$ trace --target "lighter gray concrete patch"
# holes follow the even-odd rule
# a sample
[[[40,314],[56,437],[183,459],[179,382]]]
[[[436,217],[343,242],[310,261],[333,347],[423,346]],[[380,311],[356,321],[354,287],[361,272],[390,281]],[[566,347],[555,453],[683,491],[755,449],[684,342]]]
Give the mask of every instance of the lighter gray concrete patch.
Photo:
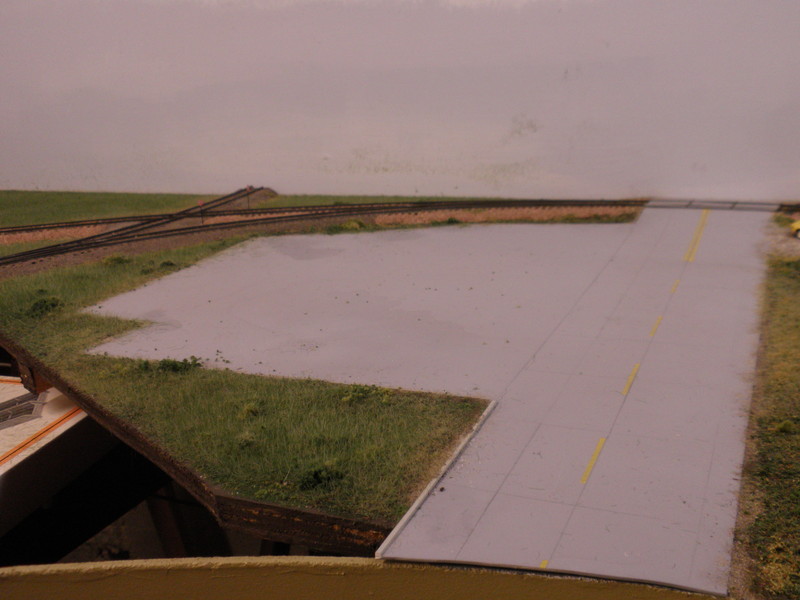
[[[153,325],[101,346],[95,351],[135,357],[202,357],[210,363],[243,371],[484,396],[499,401],[492,415],[406,524],[380,553],[384,558],[510,566],[654,582],[720,594],[726,591],[744,437],[757,338],[757,297],[763,269],[757,246],[766,214],[714,212],[709,216],[694,262],[685,259],[702,214],[698,211],[647,210],[636,224],[592,226],[548,225],[494,225],[333,236],[295,236],[255,240],[95,308],[95,312],[154,321]]]

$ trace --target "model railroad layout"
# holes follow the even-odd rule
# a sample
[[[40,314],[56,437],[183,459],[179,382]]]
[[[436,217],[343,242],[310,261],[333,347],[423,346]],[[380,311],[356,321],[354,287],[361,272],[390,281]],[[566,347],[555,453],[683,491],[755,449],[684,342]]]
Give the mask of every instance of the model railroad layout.
[[[268,188],[247,187],[205,203],[173,213],[0,228],[1,235],[96,226],[109,226],[109,231],[0,258],[0,266],[34,262],[41,259],[143,241],[212,231],[233,230],[296,222],[319,222],[324,224],[371,215],[531,207],[626,207],[632,211],[644,208],[677,208],[775,212],[794,212],[799,209],[793,204],[658,199],[598,200],[490,200],[452,199],[327,205],[323,206],[270,206],[261,200],[278,196]],[[7,359],[0,358],[0,367],[10,367],[29,391],[38,392],[53,386],[82,408],[107,431],[156,465],[201,505],[221,524],[264,540],[282,544],[304,544],[315,551],[356,556],[370,556],[391,531],[390,524],[354,520],[316,512],[243,499],[203,480],[185,465],[166,455],[127,422],[119,418],[95,400],[74,387],[60,375],[13,341],[0,334],[0,348],[7,350]],[[0,420],[26,419],[32,406],[16,402],[8,405]],[[267,207],[249,208],[254,199]],[[265,227],[265,231],[277,231],[271,227]]]

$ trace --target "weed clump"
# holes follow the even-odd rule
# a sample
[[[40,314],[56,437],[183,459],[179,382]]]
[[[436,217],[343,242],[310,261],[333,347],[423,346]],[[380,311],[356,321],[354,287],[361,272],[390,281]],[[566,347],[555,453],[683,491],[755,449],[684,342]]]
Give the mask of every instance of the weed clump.
[[[40,298],[33,302],[27,311],[27,316],[34,318],[40,318],[60,308],[64,305],[63,301],[59,298],[55,296],[50,296],[48,297]]]
[[[776,269],[780,274],[788,276],[790,278],[800,280],[800,260],[794,260],[792,261],[784,261],[777,264]]]
[[[796,432],[797,428],[795,424],[790,420],[784,420],[775,427],[775,432],[783,434],[792,434]]]
[[[461,224],[460,220],[454,217],[449,217],[449,218],[443,221],[433,221],[431,224],[434,226],[450,225]]]
[[[319,488],[330,488],[345,477],[344,473],[330,465],[326,464],[318,468],[312,469],[308,471],[300,478],[299,485],[300,490],[306,491]]]
[[[259,408],[256,403],[251,402],[247,402],[240,410],[239,415],[241,419],[245,420],[259,416],[261,412]]]
[[[341,398],[342,403],[349,404],[358,404],[370,400],[374,400],[386,402],[388,398],[388,391],[375,385],[354,384],[354,385],[347,386],[345,394]]]
[[[256,436],[253,432],[249,430],[245,430],[236,436],[237,445],[241,448],[246,448],[251,446],[255,444],[257,440]]]
[[[349,232],[355,232],[367,230],[368,226],[363,221],[354,219],[342,223],[328,226],[324,231],[328,234],[333,234]]]
[[[144,264],[146,265],[140,270],[141,274],[146,275],[159,271],[168,271],[177,269],[180,266],[174,262],[170,260],[166,260],[161,262],[160,264],[156,265],[154,261],[151,260]]]
[[[142,360],[138,363],[141,371],[148,371],[170,373],[186,373],[202,366],[200,359],[196,356],[192,356],[188,359],[177,360],[168,358],[155,361]]]
[[[130,263],[132,261],[131,257],[115,254],[105,257],[102,261],[104,265],[110,267],[122,265]]]

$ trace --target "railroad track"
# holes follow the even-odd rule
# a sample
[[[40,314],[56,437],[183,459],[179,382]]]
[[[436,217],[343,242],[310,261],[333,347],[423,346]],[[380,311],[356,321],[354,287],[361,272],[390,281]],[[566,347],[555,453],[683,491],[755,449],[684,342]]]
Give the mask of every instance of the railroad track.
[[[797,209],[793,205],[732,201],[660,200],[471,200],[415,201],[384,203],[339,204],[319,206],[283,207],[230,210],[222,207],[265,188],[245,188],[202,205],[169,214],[78,221],[6,228],[0,228],[0,234],[82,226],[127,223],[131,224],[111,231],[15,254],[0,258],[0,266],[30,261],[57,255],[127,243],[197,233],[276,223],[285,223],[316,218],[384,214],[406,212],[423,212],[451,209],[588,206],[619,206],[637,208],[646,206],[656,208],[702,208],[771,211]],[[182,219],[242,216],[247,218],[217,223],[173,227]]]
[[[294,206],[245,209],[217,209],[209,203],[203,206],[186,209],[194,212],[179,218],[196,217],[234,216],[277,215],[289,213],[336,213],[348,208],[357,208],[364,212],[390,207],[401,207],[427,209],[431,207],[454,208],[473,207],[477,204],[484,206],[589,206],[623,205],[641,206],[644,201],[638,200],[617,201],[591,200],[448,200],[444,201],[414,201],[390,203],[383,202],[367,203],[356,203],[310,206]],[[5,227],[0,227],[0,235],[59,229],[118,224],[119,223],[153,223],[163,220],[168,215],[162,214],[144,215],[72,221]]]
[[[10,264],[73,252],[116,243],[122,243],[129,238],[134,239],[137,235],[144,234],[153,229],[167,226],[184,219],[200,215],[206,210],[216,208],[246,197],[250,194],[265,188],[243,188],[232,193],[215,199],[206,204],[188,208],[178,212],[161,215],[144,221],[137,221],[129,225],[114,230],[15,254],[0,258],[0,266]]]

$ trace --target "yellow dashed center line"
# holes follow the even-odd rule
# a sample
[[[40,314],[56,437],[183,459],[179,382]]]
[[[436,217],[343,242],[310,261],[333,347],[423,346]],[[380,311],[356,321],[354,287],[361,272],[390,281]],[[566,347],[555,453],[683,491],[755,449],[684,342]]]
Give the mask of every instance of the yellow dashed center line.
[[[700,219],[696,227],[691,243],[684,256],[684,260],[687,262],[693,262],[697,252],[709,214],[709,209],[703,209]]]
[[[677,279],[672,287],[671,292],[672,293],[674,294],[677,290],[680,283],[680,279]]]
[[[581,484],[586,484],[595,464],[604,445],[607,438],[600,438],[597,444],[593,454],[580,480]]]
[[[545,569],[548,565],[549,561],[547,560],[542,560],[539,566],[540,569]]]
[[[640,367],[640,363],[634,364],[634,366],[630,375],[622,392],[623,395],[627,395],[629,392],[631,387]]]
[[[656,336],[655,335],[660,325],[663,318],[663,316],[659,316],[650,332],[650,337]]]

